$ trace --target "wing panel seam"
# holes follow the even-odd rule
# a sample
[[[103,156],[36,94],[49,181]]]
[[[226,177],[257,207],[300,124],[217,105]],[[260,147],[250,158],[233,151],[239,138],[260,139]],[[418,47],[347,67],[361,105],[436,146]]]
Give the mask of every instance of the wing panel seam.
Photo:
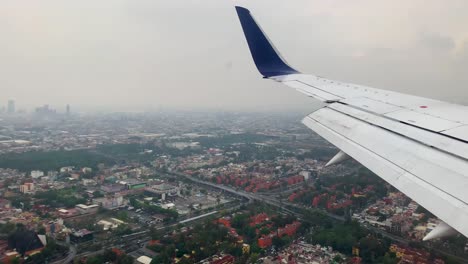
[[[357,117],[350,114],[333,108],[327,107],[329,109],[337,112],[344,115],[351,117],[355,119],[380,128],[416,142],[424,145],[430,147],[437,149],[437,150],[468,162],[468,158],[458,155],[447,150],[442,149],[408,136],[391,129],[369,122],[363,119]],[[395,122],[399,123],[425,131],[430,133],[436,135],[449,138],[464,143],[468,143],[467,141],[437,132],[417,126],[410,124],[406,122],[387,117],[383,115],[377,114],[368,110],[359,108],[352,105],[341,103],[343,102],[337,102],[340,104],[369,114]]]
[[[342,99],[346,99],[343,96],[337,95],[328,91],[321,89],[315,86],[311,85],[299,80],[294,80],[300,83],[310,87],[321,91],[332,95]]]

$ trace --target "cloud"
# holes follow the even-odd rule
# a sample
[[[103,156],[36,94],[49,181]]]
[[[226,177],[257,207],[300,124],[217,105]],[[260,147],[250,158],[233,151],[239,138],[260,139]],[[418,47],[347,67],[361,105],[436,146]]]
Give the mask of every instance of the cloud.
[[[271,39],[292,66],[303,71],[336,79],[425,96],[454,100],[467,97],[468,92],[456,88],[467,81],[464,72],[468,65],[468,60],[462,60],[466,53],[463,43],[468,19],[462,10],[467,10],[468,2],[456,0],[444,3],[435,0],[395,1],[360,0],[351,2],[336,0],[324,1],[296,0],[294,4],[281,0],[232,1],[206,0],[127,0],[77,1],[43,0],[26,3],[22,1],[0,1],[0,32],[3,40],[0,44],[0,91],[4,99],[15,98],[19,107],[31,107],[47,103],[58,108],[68,103],[77,108],[85,106],[119,110],[137,110],[162,107],[276,111],[299,110],[306,112],[313,108],[311,100],[292,90],[261,78],[252,61],[233,6],[239,4],[248,6]]]

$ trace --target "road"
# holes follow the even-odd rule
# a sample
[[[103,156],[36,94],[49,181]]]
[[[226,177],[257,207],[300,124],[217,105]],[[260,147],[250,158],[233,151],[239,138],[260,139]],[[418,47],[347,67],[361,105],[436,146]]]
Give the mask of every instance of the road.
[[[148,234],[148,230],[147,230],[125,235],[119,238],[114,237],[106,241],[101,241],[105,244],[101,250],[84,252],[77,254],[76,246],[70,246],[71,250],[66,258],[59,261],[54,262],[54,264],[65,263],[70,263],[76,257],[88,257],[104,253],[105,250],[115,248],[115,247],[120,248],[128,252],[131,256],[138,255],[137,252],[143,251],[144,253],[147,242],[143,241],[148,241],[152,238]],[[176,227],[180,224],[185,224],[185,225],[197,222],[207,217],[219,215],[220,211],[213,211],[208,213],[183,220],[173,224],[164,226],[157,228],[157,230],[165,230]],[[225,209],[225,210],[232,211],[238,210],[239,205],[231,207]]]
[[[222,190],[229,193],[242,197],[250,201],[260,201],[275,207],[279,208],[283,211],[295,215],[300,219],[304,217],[302,214],[296,211],[286,208],[285,206],[302,210],[306,209],[309,210],[315,210],[328,216],[338,221],[345,221],[344,217],[332,214],[324,210],[306,208],[303,206],[287,202],[280,202],[275,198],[267,195],[248,193],[234,189],[229,187],[208,182],[183,174],[175,174],[173,175],[184,177],[189,180],[199,184]],[[131,234],[126,236],[125,241],[123,245],[116,245],[113,243],[105,248],[110,248],[118,246],[122,246],[127,247],[136,245],[134,241],[137,237],[141,241],[149,240],[150,238],[146,235],[147,231],[136,233],[134,239]],[[365,225],[364,227],[371,231],[378,233],[385,237],[403,244],[409,244],[410,240],[388,233],[385,231],[369,225]],[[179,223],[186,223],[199,220],[205,217],[217,214],[219,212],[215,211],[210,213],[185,220],[179,222],[171,225],[158,228],[160,230],[176,227]],[[77,254],[76,246],[70,246],[69,253],[66,258],[59,261],[53,262],[54,264],[65,263],[71,263]],[[425,246],[426,248],[434,250],[442,254],[453,257],[462,263],[468,263],[468,261],[464,259],[442,251],[438,249]],[[104,252],[104,248],[102,250],[93,252],[87,252],[79,254],[78,256],[90,256]]]
[[[315,210],[328,216],[329,217],[339,221],[345,221],[344,217],[332,214],[324,210],[307,208],[303,206],[283,201],[281,202],[274,198],[266,195],[258,194],[248,193],[241,191],[222,185],[215,184],[210,182],[203,181],[188,175],[177,173],[173,173],[173,175],[180,176],[202,185],[210,186],[210,187],[223,190],[230,193],[243,197],[251,201],[260,201],[279,208],[285,212],[293,214],[299,218],[302,218],[302,214],[284,207],[286,206],[299,209]],[[379,234],[394,241],[407,245],[411,242],[411,240],[391,234],[381,229],[368,225],[364,225],[365,228],[369,230]],[[441,250],[437,248],[434,248],[428,245],[422,245],[427,249],[431,249],[441,254],[452,257],[461,263],[468,264],[468,260],[462,258]]]
[[[280,208],[286,212],[297,215],[301,213],[296,212],[284,207],[286,205],[291,207],[300,209],[304,209],[303,207],[296,204],[291,203],[287,202],[279,202],[276,198],[265,195],[252,193],[248,193],[243,191],[237,190],[227,186],[215,184],[213,183],[204,181],[188,175],[177,173],[172,173],[177,176],[183,177],[199,184],[209,186],[213,188],[219,189],[247,199],[251,201],[259,201],[264,202],[270,205]],[[324,210],[314,209],[330,217],[343,222],[346,218],[336,215],[332,214]]]
[[[67,246],[69,247],[69,251],[66,257],[63,259],[52,262],[50,263],[55,264],[65,264],[72,263],[77,253],[77,249],[75,245],[70,245],[63,242],[57,241],[56,242],[56,243],[62,246]]]

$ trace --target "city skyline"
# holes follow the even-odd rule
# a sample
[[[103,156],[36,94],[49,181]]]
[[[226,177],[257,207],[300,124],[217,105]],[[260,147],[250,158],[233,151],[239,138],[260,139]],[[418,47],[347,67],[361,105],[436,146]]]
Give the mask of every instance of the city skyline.
[[[257,109],[252,108],[240,109],[227,109],[220,107],[198,107],[194,106],[184,107],[171,106],[165,107],[156,105],[138,108],[121,106],[87,106],[79,105],[77,106],[73,105],[74,113],[95,113],[97,114],[102,113],[122,112],[135,113],[150,113],[170,111],[181,112],[188,112],[192,111],[199,112],[216,112],[220,111],[225,112],[235,112],[256,113],[269,112],[278,113],[282,112],[289,113],[302,113],[304,114],[309,112],[313,109],[320,105],[320,103],[313,103],[306,107],[302,107],[282,109],[257,108]],[[23,105],[21,101],[9,100],[2,105],[0,102],[0,113],[6,113],[10,114],[15,113],[17,114],[22,113],[27,114],[37,112],[37,109],[47,107],[57,111],[60,114],[72,114],[71,105],[66,103],[52,104],[44,103],[40,103],[36,105]],[[8,111],[8,102],[14,101],[15,111],[11,112]]]
[[[21,101],[20,103],[20,107],[17,107],[17,103],[15,100],[9,99],[5,105],[0,105],[0,113],[12,114],[41,112],[41,110],[44,110],[49,111],[54,113],[65,114],[69,115],[72,113],[70,104],[66,104],[62,106],[58,106],[59,111],[52,106],[48,104],[44,104],[28,108],[25,108],[21,106]]]
[[[311,100],[269,81],[261,80],[252,62],[236,16],[233,3],[210,0],[202,3],[187,1],[115,1],[63,3],[58,1],[48,0],[38,3],[5,2],[0,4],[0,14],[4,22],[0,26],[6,40],[0,47],[0,68],[4,73],[0,83],[2,95],[20,102],[17,108],[31,108],[42,104],[59,105],[66,101],[79,109],[138,111],[163,108],[250,110],[276,110],[297,109],[304,111],[310,109]],[[464,72],[467,67],[468,47],[465,32],[466,17],[462,10],[466,10],[468,3],[461,1],[442,3],[435,1],[394,1],[385,3],[363,0],[352,4],[339,1],[313,2],[302,0],[293,5],[262,0],[253,2],[236,1],[252,9],[277,47],[284,53],[290,64],[302,71],[340,80],[465,104],[468,100],[464,87],[468,81]],[[84,12],[87,20],[81,19]]]

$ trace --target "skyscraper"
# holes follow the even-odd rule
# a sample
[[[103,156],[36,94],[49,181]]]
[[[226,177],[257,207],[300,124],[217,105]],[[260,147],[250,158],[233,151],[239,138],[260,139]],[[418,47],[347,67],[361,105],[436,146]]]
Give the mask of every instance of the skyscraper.
[[[70,115],[71,113],[70,106],[68,103],[66,106],[66,115]]]
[[[10,100],[8,101],[8,105],[7,112],[10,113],[15,113],[15,102],[14,100]]]

